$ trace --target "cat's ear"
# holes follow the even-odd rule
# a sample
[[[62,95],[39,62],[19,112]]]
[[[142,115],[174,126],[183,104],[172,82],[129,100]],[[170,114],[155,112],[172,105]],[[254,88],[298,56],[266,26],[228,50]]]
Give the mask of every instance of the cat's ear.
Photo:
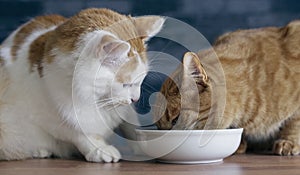
[[[159,32],[162,28],[165,21],[165,18],[164,18],[160,16],[143,16],[139,17],[134,17],[134,21],[138,34],[142,37],[144,41],[146,41],[148,40]]]
[[[189,76],[190,76],[196,81],[197,85],[201,85],[203,87],[207,87],[208,85],[208,78],[207,74],[202,65],[197,55],[198,54],[196,54],[192,52],[188,52],[184,54],[183,60],[184,72]]]
[[[100,44],[100,50],[98,51],[102,52],[103,56],[107,57],[116,58],[124,58],[128,53],[130,49],[130,44],[124,41],[118,39],[114,37],[109,35],[106,35],[102,37]]]
[[[130,60],[128,58],[127,60],[129,49],[130,51],[130,44],[126,42],[119,39],[113,35],[109,33],[105,32],[99,32],[93,40],[87,46],[89,54],[93,54],[93,58],[94,57],[101,60],[101,63],[113,68],[118,67],[123,64]]]

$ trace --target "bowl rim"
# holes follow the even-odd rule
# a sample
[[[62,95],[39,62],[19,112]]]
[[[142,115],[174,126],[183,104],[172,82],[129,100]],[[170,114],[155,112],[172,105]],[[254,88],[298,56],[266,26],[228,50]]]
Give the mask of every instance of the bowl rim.
[[[185,134],[189,133],[198,134],[238,134],[242,133],[244,129],[242,128],[225,129],[221,129],[205,130],[164,130],[146,129],[142,129],[138,128],[134,130],[139,133],[156,134],[162,134],[166,133],[171,134]]]

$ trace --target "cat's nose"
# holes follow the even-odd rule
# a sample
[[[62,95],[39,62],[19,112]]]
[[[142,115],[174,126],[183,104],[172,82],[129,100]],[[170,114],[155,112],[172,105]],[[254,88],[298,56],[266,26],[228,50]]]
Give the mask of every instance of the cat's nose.
[[[138,99],[132,98],[131,99],[132,104],[133,103],[138,101]]]

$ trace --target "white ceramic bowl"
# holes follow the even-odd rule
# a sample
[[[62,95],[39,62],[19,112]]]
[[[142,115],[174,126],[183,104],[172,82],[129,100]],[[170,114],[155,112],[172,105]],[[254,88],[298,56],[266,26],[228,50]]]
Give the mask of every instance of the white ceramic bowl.
[[[229,156],[234,153],[237,149],[240,143],[243,129],[241,128],[239,129],[209,130],[143,130],[137,129],[136,131],[139,145],[143,152],[149,156],[156,159],[161,162],[172,163],[181,163],[185,164],[200,163],[209,163],[218,162]]]

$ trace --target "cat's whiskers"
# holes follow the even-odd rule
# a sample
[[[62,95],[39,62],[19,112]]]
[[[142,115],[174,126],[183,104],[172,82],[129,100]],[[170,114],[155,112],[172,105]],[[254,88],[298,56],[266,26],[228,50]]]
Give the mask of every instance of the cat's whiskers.
[[[121,100],[119,101],[118,101],[112,105],[110,106],[108,106],[110,107],[105,109],[108,111],[109,111],[118,107],[122,105],[129,105],[129,103],[123,100],[124,101]]]
[[[112,105],[116,102],[114,101],[108,101],[108,102],[97,104],[97,107],[101,108]]]
[[[111,106],[111,108],[112,108],[117,107],[121,105],[128,104],[123,98],[117,97],[112,97],[114,98],[110,98],[98,100],[96,104],[97,104],[97,107],[101,108],[109,106]],[[109,111],[110,109],[110,108],[108,109]]]
[[[108,111],[109,111],[118,107],[122,105],[123,104],[118,103],[114,105],[113,105],[106,109]]]
[[[118,100],[118,98],[115,97],[111,98],[101,99],[96,101],[96,105],[99,107],[103,107],[114,103],[114,102]]]
[[[117,97],[113,97],[109,98],[101,99],[97,100],[97,103],[105,102],[106,101],[110,101],[116,98]]]

